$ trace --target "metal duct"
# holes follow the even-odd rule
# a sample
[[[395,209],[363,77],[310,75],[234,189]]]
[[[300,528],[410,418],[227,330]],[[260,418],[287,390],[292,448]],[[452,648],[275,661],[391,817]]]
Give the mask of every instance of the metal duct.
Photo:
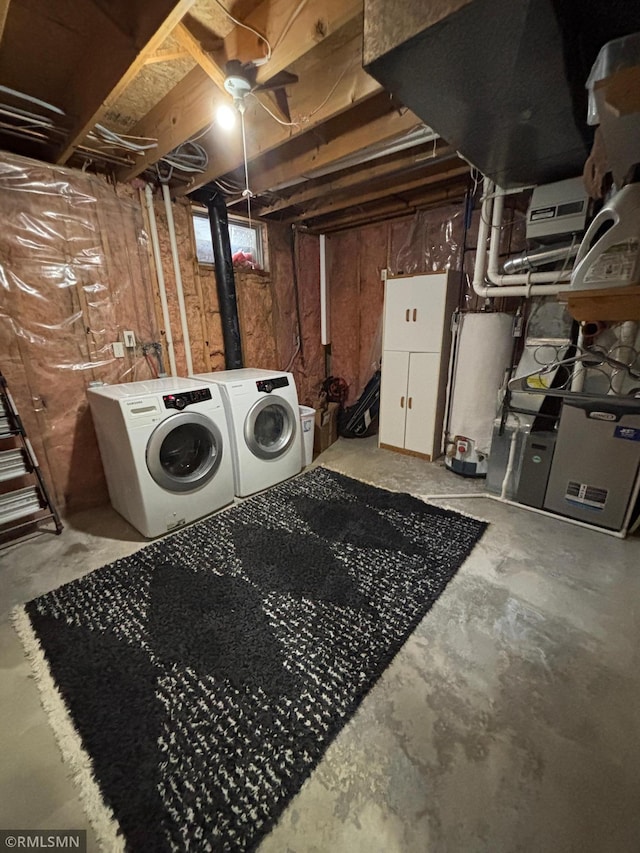
[[[227,208],[222,194],[215,193],[206,200],[209,217],[214,256],[216,282],[224,343],[226,369],[234,369],[243,367],[242,349],[232,255],[229,233]]]
[[[573,243],[550,248],[542,248],[529,251],[525,251],[518,255],[509,258],[504,264],[504,272],[509,275],[532,270],[538,267],[567,260],[576,256],[580,245],[579,240]]]

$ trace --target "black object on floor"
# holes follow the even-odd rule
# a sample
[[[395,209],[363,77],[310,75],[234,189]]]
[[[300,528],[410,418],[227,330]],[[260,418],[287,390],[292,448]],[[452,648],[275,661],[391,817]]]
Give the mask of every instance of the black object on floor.
[[[473,548],[487,524],[425,503],[407,495],[380,490],[321,467],[157,542],[29,603],[16,617],[34,630],[20,630],[32,660],[41,652],[87,754],[105,805],[112,810],[129,851],[197,850],[242,851],[255,849],[322,757],[328,747]],[[51,710],[46,679],[40,674],[43,703]]]
[[[338,419],[338,432],[342,437],[349,438],[367,437],[378,433],[380,397],[381,371],[377,370],[369,381],[356,403],[345,410],[340,411]]]

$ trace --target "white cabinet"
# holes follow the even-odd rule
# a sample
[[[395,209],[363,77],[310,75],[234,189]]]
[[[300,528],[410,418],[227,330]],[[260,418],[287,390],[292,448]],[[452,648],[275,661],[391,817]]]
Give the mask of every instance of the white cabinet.
[[[440,456],[450,342],[450,319],[456,303],[455,274],[444,272],[416,276],[387,278],[385,290],[379,441],[380,446],[431,459]]]

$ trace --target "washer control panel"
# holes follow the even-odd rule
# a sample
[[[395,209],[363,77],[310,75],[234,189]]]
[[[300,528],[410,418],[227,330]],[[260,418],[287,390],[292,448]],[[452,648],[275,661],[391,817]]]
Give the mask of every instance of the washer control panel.
[[[213,399],[210,388],[204,388],[191,391],[186,391],[178,394],[164,395],[163,398],[165,408],[170,409],[176,409],[180,411],[184,409],[189,405]]]
[[[256,383],[257,390],[260,392],[270,393],[274,390],[280,388],[289,386],[289,379],[285,376],[277,377],[265,380],[261,380]]]

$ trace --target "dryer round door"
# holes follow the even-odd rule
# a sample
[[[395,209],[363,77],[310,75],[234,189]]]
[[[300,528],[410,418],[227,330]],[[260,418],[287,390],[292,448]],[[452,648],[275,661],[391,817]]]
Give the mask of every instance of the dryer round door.
[[[244,428],[244,436],[247,446],[256,457],[263,459],[275,459],[285,453],[295,439],[298,416],[286,400],[275,395],[269,395],[258,400],[252,407],[246,416]]]
[[[159,424],[150,436],[146,450],[146,463],[150,474],[157,484],[168,491],[177,492],[186,492],[194,490],[207,483],[214,476],[221,462],[223,450],[222,436],[216,424],[210,419],[199,413],[182,412],[171,416]]]

